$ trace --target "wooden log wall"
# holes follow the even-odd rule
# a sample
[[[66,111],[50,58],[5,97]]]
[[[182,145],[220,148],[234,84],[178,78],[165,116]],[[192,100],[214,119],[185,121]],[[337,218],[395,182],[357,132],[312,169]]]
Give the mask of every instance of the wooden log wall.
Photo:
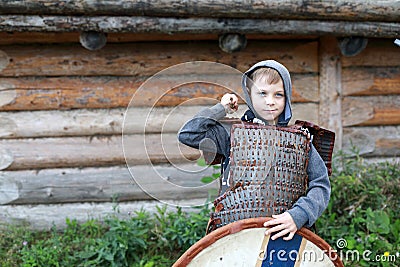
[[[343,146],[349,150],[352,145],[356,146],[364,156],[371,157],[395,157],[399,158],[400,152],[400,53],[399,47],[391,45],[392,40],[386,40],[374,39],[369,41],[367,48],[359,54],[353,57],[344,57],[341,59],[342,69],[342,92],[343,96],[342,107],[343,137]]]
[[[56,205],[69,205],[73,207],[72,203],[93,203],[82,207],[92,209],[116,198],[126,203],[153,198],[141,190],[143,186],[148,190],[157,192],[157,196],[170,202],[180,198],[183,204],[194,198],[206,198],[210,187],[193,188],[183,191],[179,188],[172,190],[159,190],[166,187],[165,178],[181,186],[199,186],[201,177],[210,174],[210,168],[195,175],[184,171],[194,167],[186,161],[200,157],[197,151],[177,144],[176,133],[182,125],[205,105],[212,105],[215,101],[188,101],[193,99],[219,98],[227,89],[219,86],[201,83],[186,84],[172,90],[156,102],[153,97],[163,92],[163,88],[179,79],[179,74],[166,80],[159,80],[152,89],[135,102],[139,104],[130,109],[130,120],[125,123],[124,132],[132,150],[124,155],[121,137],[126,109],[133,95],[147,78],[162,70],[175,64],[198,60],[224,63],[243,71],[256,61],[268,58],[275,58],[290,66],[295,83],[294,94],[294,109],[299,119],[319,120],[314,111],[318,105],[318,73],[317,52],[318,42],[314,40],[252,41],[244,51],[237,54],[226,54],[219,49],[216,36],[193,42],[184,36],[180,42],[132,40],[132,35],[115,35],[104,49],[95,52],[87,51],[68,34],[49,35],[54,42],[44,39],[42,34],[2,34],[0,49],[0,128],[1,208],[6,214],[11,204],[21,208],[27,205],[40,205],[50,207]],[[150,159],[157,172],[147,165],[146,151],[142,150],[143,126],[146,122],[146,146]],[[140,186],[135,182],[125,165],[125,157],[136,165],[131,168],[133,176],[141,181]],[[155,105],[155,110],[148,119],[146,112],[149,106]],[[240,90],[240,85],[231,83],[234,90]],[[164,147],[160,146],[161,132]],[[204,76],[211,75],[205,71]],[[186,155],[183,159],[181,151]],[[241,107],[243,113],[243,101]]]
[[[257,61],[271,58],[280,61],[290,69],[294,85],[293,98],[294,118],[312,121],[323,126],[327,122],[321,111],[322,88],[327,95],[330,88],[340,87],[339,99],[330,107],[341,106],[341,122],[327,125],[340,125],[339,134],[345,147],[349,147],[349,142],[362,145],[364,155],[372,157],[397,157],[399,152],[400,53],[389,39],[372,39],[365,51],[352,58],[338,57],[338,78],[334,87],[323,85],[321,78],[321,51],[325,51],[325,58],[333,57],[331,50],[321,50],[322,41],[317,38],[291,39],[287,37],[251,38],[243,51],[229,54],[219,50],[217,36],[205,35],[197,40],[191,40],[191,35],[182,35],[172,43],[167,36],[152,37],[127,34],[113,34],[106,47],[97,51],[88,51],[79,44],[75,33],[52,33],[47,40],[43,33],[2,33],[0,41],[0,212],[0,220],[9,221],[25,217],[20,214],[13,216],[10,212],[10,206],[22,211],[34,204],[38,213],[59,208],[66,211],[71,216],[81,216],[98,208],[103,213],[105,204],[117,199],[126,207],[133,207],[137,201],[158,198],[167,202],[178,201],[185,206],[197,199],[204,200],[216,184],[199,188],[201,177],[212,173],[214,169],[199,170],[193,161],[200,157],[198,151],[178,144],[176,134],[180,127],[205,105],[211,105],[229,89],[220,86],[206,83],[191,83],[178,86],[158,99],[153,99],[167,87],[179,80],[181,73],[157,81],[152,89],[141,94],[129,111],[129,121],[123,119],[132,97],[149,77],[162,70],[176,64],[197,60],[222,63],[244,71]],[[233,90],[240,90],[240,85],[234,83],[227,73],[210,73],[201,69],[203,77],[222,74]],[[170,182],[190,189],[167,188]],[[122,147],[123,142],[130,145],[128,151]],[[241,102],[240,111],[245,111],[245,104]],[[126,168],[125,157],[130,163],[130,168]],[[124,141],[120,136],[124,129]],[[147,146],[143,150],[144,137]],[[142,131],[145,124],[146,136]],[[58,214],[62,218],[68,214]],[[153,105],[152,113],[147,114]],[[329,64],[325,71],[329,73]]]

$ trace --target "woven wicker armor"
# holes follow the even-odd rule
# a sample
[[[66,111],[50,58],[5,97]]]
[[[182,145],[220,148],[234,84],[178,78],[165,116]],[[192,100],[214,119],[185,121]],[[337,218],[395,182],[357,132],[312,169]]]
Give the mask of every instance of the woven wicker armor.
[[[210,232],[222,226],[241,219],[269,216],[273,214],[279,214],[289,209],[296,201],[300,197],[306,194],[308,177],[306,172],[310,147],[310,134],[308,130],[298,125],[287,127],[263,126],[255,124],[242,123],[232,125],[231,132],[231,144],[229,177],[227,183],[228,189],[214,201],[215,211],[211,216],[207,232]]]

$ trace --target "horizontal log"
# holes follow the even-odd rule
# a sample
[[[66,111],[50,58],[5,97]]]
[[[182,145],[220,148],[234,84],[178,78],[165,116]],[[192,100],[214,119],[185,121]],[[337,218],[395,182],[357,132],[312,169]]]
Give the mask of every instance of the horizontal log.
[[[200,106],[184,106],[173,108],[155,108],[151,113],[147,114],[148,110],[144,108],[131,108],[130,115],[124,123],[124,117],[126,113],[126,109],[119,108],[115,109],[103,109],[85,110],[81,109],[64,111],[5,112],[0,113],[0,138],[20,138],[51,137],[74,136],[115,135],[121,134],[124,125],[124,134],[143,134],[145,129],[147,133],[173,133],[178,131],[185,121],[193,117],[202,107]]]
[[[33,44],[38,43],[43,44],[78,43],[80,34],[79,32],[0,32],[0,45],[21,44]],[[216,34],[167,34],[137,33],[107,33],[107,43],[125,43],[138,42],[161,41],[183,41],[206,40],[212,40],[217,41],[219,36]],[[289,39],[316,39],[318,36],[303,35],[305,36],[298,35],[296,36],[280,35],[246,34],[246,38],[249,40],[269,40],[278,39],[282,40]]]
[[[127,107],[134,96],[136,106],[177,106],[191,100],[191,104],[210,104],[212,99],[220,98],[225,92],[242,92],[239,74],[233,75],[222,74],[218,76],[201,74],[193,76],[192,83],[186,83],[187,76],[170,76],[166,79],[158,79],[152,83],[147,91],[146,78],[142,77],[73,77],[51,78],[42,77],[16,78],[0,78],[0,110],[38,110],[61,109],[94,108],[106,108]],[[292,102],[317,102],[319,97],[318,90],[318,74],[295,74],[291,76],[293,83]],[[218,79],[224,82],[224,86],[213,83]],[[141,93],[135,94],[142,85]],[[209,83],[202,82],[209,80]]]
[[[47,205],[46,204],[36,205],[10,205],[0,206],[0,226],[14,225],[19,225],[34,229],[51,230],[54,225],[59,229],[67,228],[66,218],[76,219],[80,224],[92,219],[103,220],[111,216],[115,216],[122,219],[128,219],[133,216],[142,209],[153,214],[157,212],[157,208],[165,204],[158,201],[129,201],[131,202],[112,203],[114,202],[100,203],[71,203]],[[176,210],[176,206],[182,206],[180,201],[175,201],[175,206],[167,205],[167,210],[172,211]],[[195,204],[205,201],[202,199],[183,200],[184,207],[189,201]],[[184,211],[195,211],[199,209],[189,208],[183,208]]]
[[[22,15],[0,15],[0,31],[23,32],[21,31],[46,32],[61,32],[90,31],[122,33],[130,32],[135,33],[178,34],[176,33],[193,34],[220,34],[234,32],[244,34],[259,34],[314,35],[321,36],[325,35],[344,36],[355,36],[389,38],[393,38],[398,37],[398,28],[400,24],[397,22],[363,22],[339,20],[341,21],[304,20],[249,19],[221,18],[188,18],[154,17],[110,16],[66,16],[32,15],[28,16]]]
[[[43,44],[75,43],[79,42],[80,32],[0,32],[0,45],[21,44],[31,44],[38,43]],[[121,33],[107,33],[107,43],[122,43],[152,41],[182,41],[205,40],[218,40],[218,34],[150,34],[142,33],[144,34]],[[260,39],[261,35],[258,35],[257,38],[252,37],[252,39]]]
[[[210,99],[215,99],[221,96],[226,92],[230,92],[229,88],[235,91],[240,90],[240,79],[235,83],[228,81],[231,79],[226,75],[228,89],[218,85],[197,81],[194,76],[193,83],[181,85],[185,76],[177,77],[170,77],[162,80],[158,79],[151,83],[150,89],[145,83],[145,78],[104,76],[102,77],[95,77],[35,78],[0,78],[2,90],[0,91],[0,95],[6,95],[0,106],[0,110],[39,110],[62,109],[93,108],[104,108],[127,107],[134,96],[135,106],[177,106],[189,100],[196,99],[197,104],[210,104]],[[212,77],[201,75],[206,80]],[[221,80],[225,76],[221,74]],[[140,88],[140,93],[136,94]]]
[[[343,151],[347,153],[352,154],[353,153],[352,148],[353,146],[359,150],[360,155],[367,157],[398,157],[400,154],[400,140],[399,136],[400,130],[400,126],[386,126],[382,127],[344,127],[343,132]]]
[[[101,76],[105,75],[116,76],[136,76],[147,77],[155,74],[160,71],[180,63],[196,61],[205,61],[222,63],[237,69],[242,72],[258,61],[270,58],[277,60],[286,66],[294,73],[318,73],[317,49],[318,43],[314,41],[255,41],[249,42],[246,49],[236,54],[230,54],[220,51],[217,42],[200,41],[196,42],[171,42],[116,44],[110,44],[98,51],[89,51],[77,44],[61,45],[24,46],[20,45],[0,46],[0,66],[4,65],[3,69],[0,68],[0,76]],[[180,70],[183,74],[186,70]]]
[[[153,16],[191,17],[195,16],[204,17],[209,17],[272,18],[288,18],[303,19],[316,18],[330,20],[342,20],[395,21],[399,21],[399,14],[400,2],[387,0],[375,1],[351,0],[343,1],[328,0],[322,1],[303,1],[299,0],[283,1],[274,0],[252,1],[228,1],[224,0],[208,1],[204,0],[184,2],[180,1],[162,0],[154,1],[148,0],[128,1],[116,0],[112,1],[100,0],[86,0],[77,2],[73,1],[59,1],[43,0],[39,1],[29,0],[22,1],[14,0],[8,0],[0,3],[0,14],[38,14],[42,15],[46,14],[95,15],[121,15],[136,16],[140,15]]]
[[[200,155],[197,150],[188,147],[183,145],[178,146],[178,142],[176,134],[151,134],[146,136],[140,135],[124,135],[124,149],[122,145],[121,136],[53,138],[0,140],[0,147],[5,154],[0,154],[0,159],[12,157],[13,160],[6,170],[54,168],[67,167],[111,166],[124,164],[126,159],[130,164],[135,165],[155,163],[178,162],[184,162],[188,159],[192,160],[197,159]]]
[[[343,126],[368,125],[395,125],[400,124],[400,111],[399,107],[400,99],[400,95],[395,95],[391,96],[381,96],[359,97],[345,97],[342,102],[342,118]]]
[[[399,90],[400,80],[400,68],[387,68],[381,67],[379,68],[347,68],[343,69],[342,74],[342,91],[343,95],[348,96],[362,96],[383,95],[400,94],[400,88]]]
[[[184,199],[202,198],[206,199],[211,189],[217,189],[218,182],[206,185],[201,182],[202,177],[209,176],[218,171],[210,167],[206,168],[190,164],[176,166],[166,165],[140,165],[132,167],[129,171],[126,166],[122,166],[103,168],[65,169],[55,169],[24,171],[5,171],[0,174],[0,205],[21,204],[48,204],[82,202],[109,202],[115,200],[120,201],[143,200],[163,200],[176,201]]]
[[[146,108],[134,107],[129,108],[129,112],[121,108],[111,109],[67,110],[24,112],[0,112],[0,138],[27,138],[50,137],[83,136],[108,135],[120,135],[123,129],[124,134],[163,133],[177,133],[184,123],[190,119],[201,110],[204,106],[188,106]],[[318,108],[318,104],[313,103],[293,104],[294,117],[292,120],[300,119],[312,121],[318,124],[318,117],[314,111]],[[239,105],[239,109],[236,113],[228,116],[241,117],[248,107],[244,105]]]
[[[128,113],[126,109],[104,109],[82,110],[54,111],[16,112],[0,112],[0,138],[27,138],[81,136],[110,135],[132,134],[167,133],[177,133],[184,123],[190,119],[205,106],[178,106],[176,107],[158,107],[150,109],[137,107],[131,107]],[[231,115],[238,117],[244,113],[247,107],[246,105],[239,105],[239,109],[237,113]]]
[[[342,67],[354,68],[358,66],[367,67],[399,67],[400,58],[399,47],[395,45],[392,39],[372,39],[372,38],[368,40],[368,44],[366,48],[362,52],[355,56],[349,57],[342,57],[341,59]]]

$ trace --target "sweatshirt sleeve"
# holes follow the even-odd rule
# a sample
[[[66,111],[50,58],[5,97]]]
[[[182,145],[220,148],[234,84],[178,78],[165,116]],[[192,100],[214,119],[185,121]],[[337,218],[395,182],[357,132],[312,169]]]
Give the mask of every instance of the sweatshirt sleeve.
[[[182,143],[191,147],[203,150],[205,151],[217,153],[228,157],[229,151],[230,139],[229,134],[222,124],[217,121],[221,119],[227,114],[222,104],[219,103],[210,108],[204,108],[190,120],[184,124],[184,126],[178,131],[178,140]]]
[[[327,169],[322,159],[312,144],[309,155],[309,163],[307,168],[308,178],[309,180],[307,192],[305,196],[299,198],[293,206],[288,212],[292,217],[298,229],[304,226],[311,227],[327,207],[330,197],[331,189]]]

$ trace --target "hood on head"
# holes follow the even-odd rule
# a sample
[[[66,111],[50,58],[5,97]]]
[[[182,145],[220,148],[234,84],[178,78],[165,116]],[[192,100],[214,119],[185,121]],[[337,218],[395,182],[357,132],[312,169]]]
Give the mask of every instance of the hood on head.
[[[249,108],[254,114],[257,118],[261,120],[266,124],[268,124],[268,122],[262,119],[256,112],[253,107],[252,101],[250,96],[247,90],[247,78],[257,69],[265,67],[275,69],[279,74],[282,79],[284,88],[285,96],[285,107],[283,112],[279,115],[277,125],[280,126],[286,126],[292,117],[291,104],[292,85],[290,76],[289,72],[286,67],[274,60],[268,60],[262,61],[257,63],[244,73],[242,77],[242,89],[244,93],[245,100]]]

